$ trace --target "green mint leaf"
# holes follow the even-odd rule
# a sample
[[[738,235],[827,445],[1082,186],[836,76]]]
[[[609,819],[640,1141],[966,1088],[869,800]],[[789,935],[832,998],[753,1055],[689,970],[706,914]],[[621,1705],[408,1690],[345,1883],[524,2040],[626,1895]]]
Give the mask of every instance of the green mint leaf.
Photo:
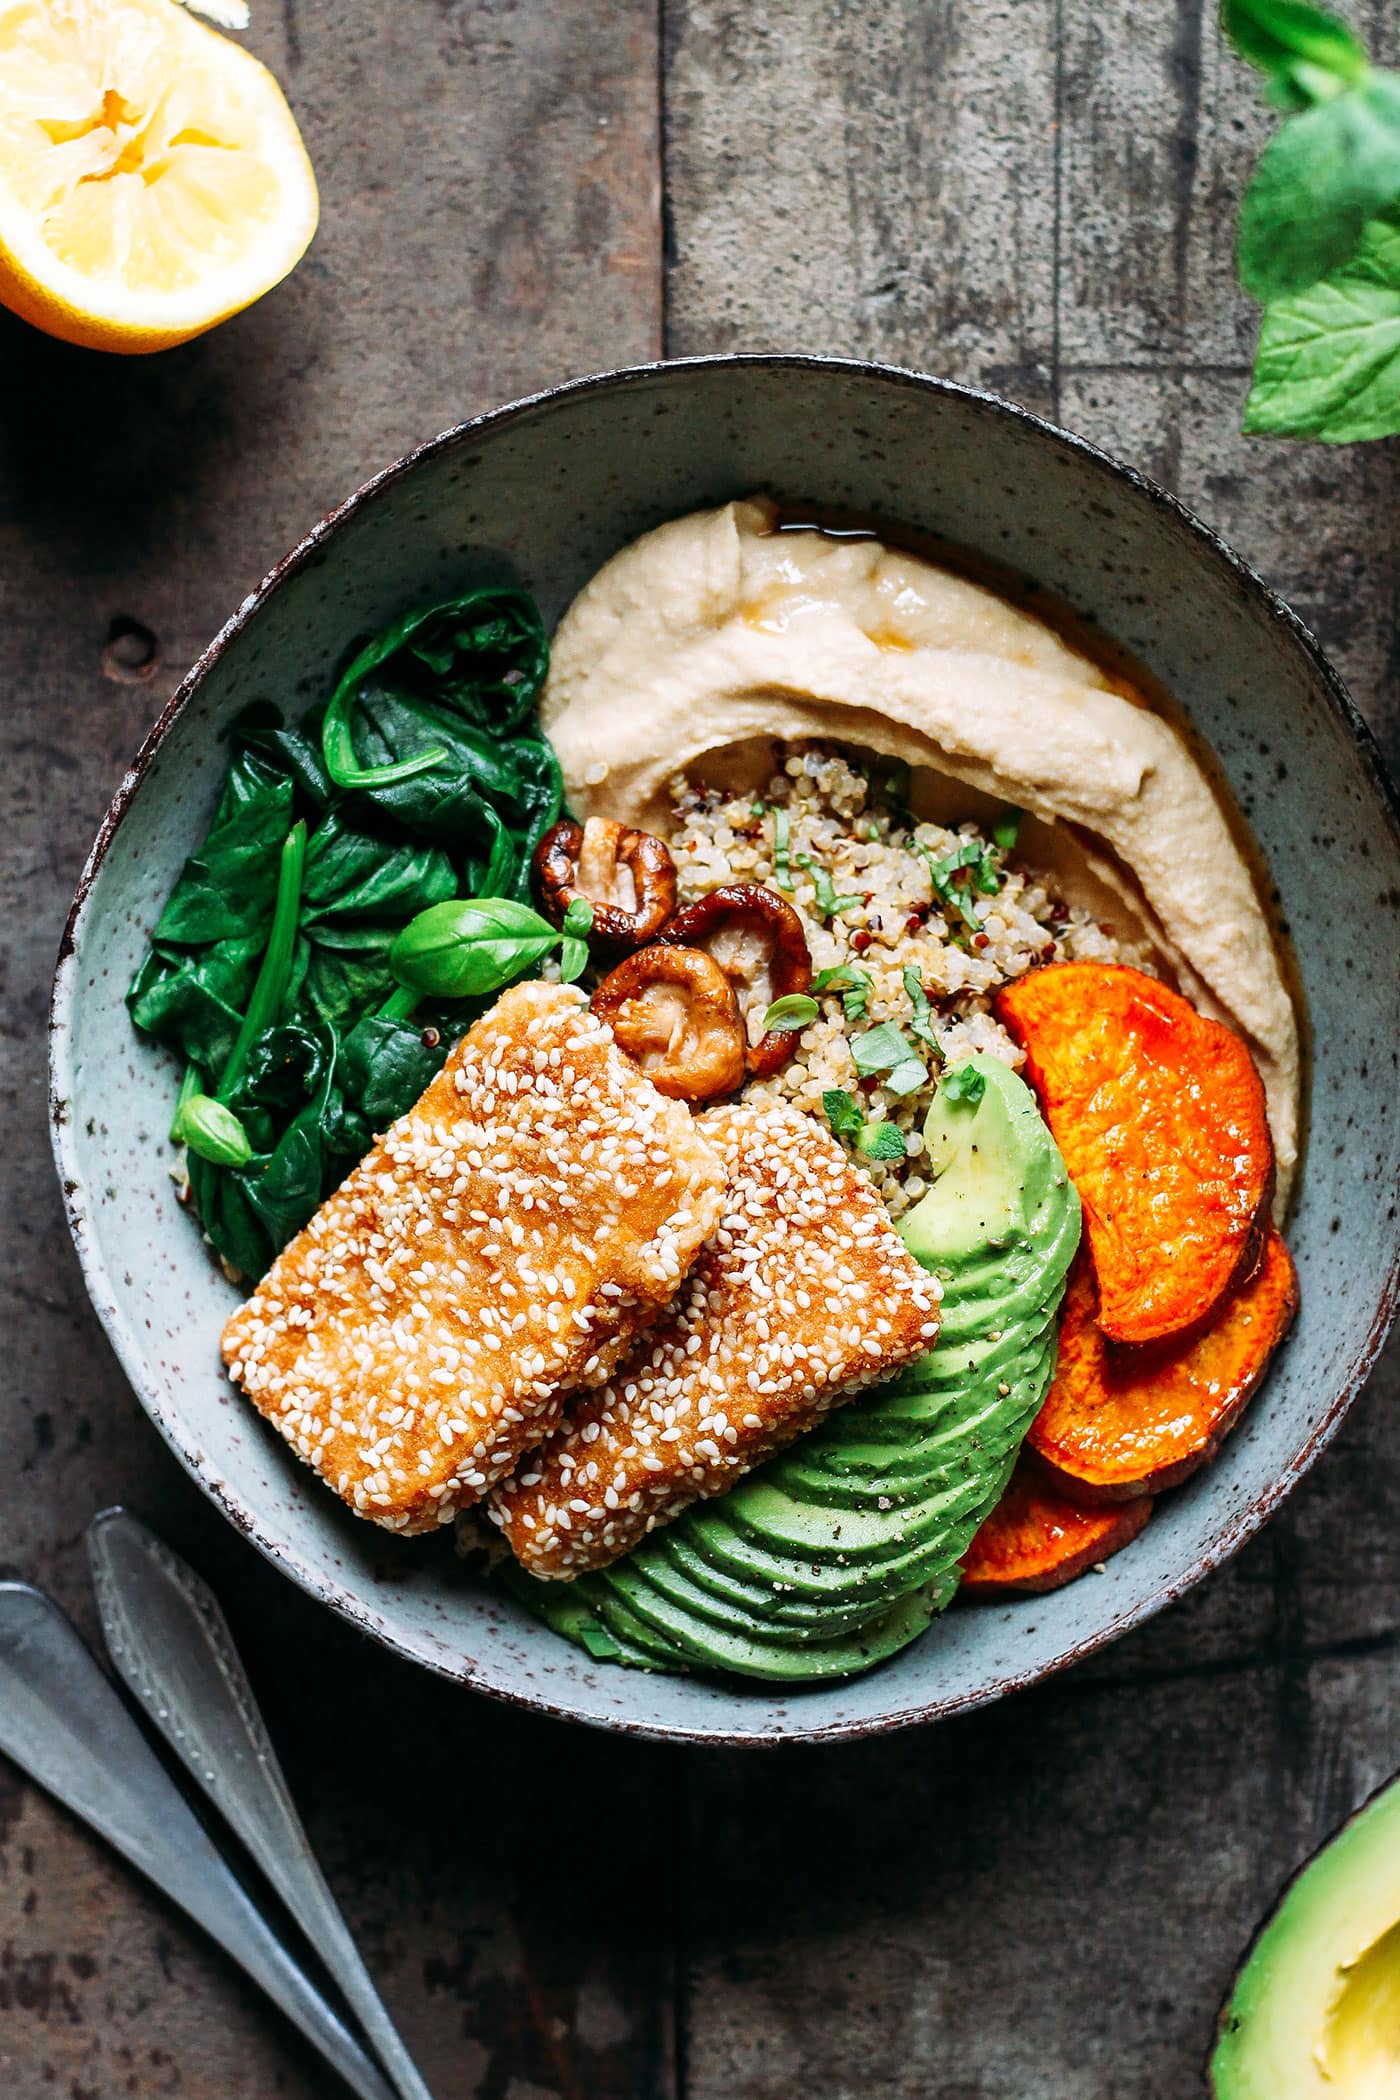
[[[763,1032],[799,1032],[817,1018],[820,1010],[816,999],[804,994],[787,994],[770,1004],[764,1015]]]
[[[974,1106],[980,1102],[985,1092],[986,1082],[985,1075],[969,1064],[945,1074],[941,1083],[942,1091],[949,1100],[962,1101]]]
[[[791,892],[793,885],[790,856],[790,820],[787,810],[776,807],[773,812],[774,839],[773,854],[775,884],[780,890]]]
[[[862,1129],[863,1118],[858,1104],[849,1092],[839,1089],[829,1089],[822,1093],[822,1107],[830,1128],[836,1137],[857,1137]]]
[[[1367,83],[1288,120],[1262,152],[1242,205],[1238,241],[1239,273],[1246,290],[1262,303],[1309,287],[1354,257],[1367,222],[1388,212],[1400,199],[1400,76],[1377,74]]]
[[[856,1150],[867,1158],[878,1160],[902,1159],[907,1155],[904,1135],[895,1125],[887,1121],[865,1123],[856,1137]]]
[[[1008,804],[999,814],[992,830],[993,842],[1003,853],[1008,854],[1016,848],[1025,811]]]
[[[1221,12],[1223,28],[1240,55],[1270,76],[1271,84],[1296,106],[1324,98],[1328,81],[1351,85],[1365,75],[1369,62],[1366,49],[1339,17],[1301,0],[1223,0]]]
[[[594,905],[586,898],[579,896],[571,900],[566,910],[562,923],[562,932],[566,936],[582,939],[592,931],[594,916]]]
[[[1350,262],[1310,289],[1270,303],[1265,311],[1244,423],[1246,434],[1292,436],[1342,444],[1400,434],[1400,223],[1378,219],[1366,227],[1359,251]]]

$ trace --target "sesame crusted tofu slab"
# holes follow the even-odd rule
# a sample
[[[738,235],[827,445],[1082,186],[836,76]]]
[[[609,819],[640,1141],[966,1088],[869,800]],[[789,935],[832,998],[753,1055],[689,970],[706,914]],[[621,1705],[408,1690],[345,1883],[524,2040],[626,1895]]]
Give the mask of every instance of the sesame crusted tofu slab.
[[[413,1108],[390,1128],[290,1245],[224,1330],[223,1353],[233,1379],[300,1456],[359,1514],[400,1533],[427,1531],[477,1500],[558,1422],[561,1396],[603,1381],[622,1352],[674,1294],[725,1204],[723,1164],[684,1106],[664,1098],[618,1049],[577,990],[532,981],[509,990],[463,1039]]]
[[[565,1580],[610,1563],[696,1500],[720,1495],[745,1472],[811,1427],[825,1412],[919,1356],[937,1339],[939,1286],[905,1250],[872,1183],[822,1127],[785,1103],[741,1101],[705,1112],[697,1125],[721,1158],[728,1180],[723,1216],[667,1316],[636,1343],[601,1389],[566,1403],[564,1425],[491,1495],[488,1512],[529,1574]]]

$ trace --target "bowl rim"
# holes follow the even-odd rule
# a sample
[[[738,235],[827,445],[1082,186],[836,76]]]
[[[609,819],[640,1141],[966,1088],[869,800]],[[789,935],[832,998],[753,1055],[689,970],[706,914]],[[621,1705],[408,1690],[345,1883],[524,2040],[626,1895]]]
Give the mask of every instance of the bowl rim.
[[[144,739],[117,787],[83,866],[59,944],[50,1008],[50,1130],[66,1215],[88,1295],[123,1371],[151,1421],[197,1486],[256,1549],[307,1593],[392,1652],[454,1683],[549,1717],[644,1739],[721,1747],[767,1748],[868,1738],[970,1711],[1060,1674],[1148,1619],[1230,1558],[1266,1521],[1332,1440],[1376,1363],[1400,1307],[1400,1249],[1393,1262],[1354,1368],[1301,1448],[1273,1480],[1181,1575],[1163,1583],[1095,1631],[1081,1636],[1049,1663],[1009,1669],[991,1683],[886,1712],[812,1726],[748,1731],[667,1723],[625,1713],[586,1715],[536,1689],[503,1684],[483,1673],[475,1659],[430,1655],[376,1619],[352,1589],[310,1568],[294,1549],[270,1537],[230,1485],[213,1473],[142,1357],[132,1369],[102,1256],[88,1228],[68,1106],[76,945],[98,872],[157,752],[201,681],[285,579],[305,566],[326,539],[381,491],[411,473],[424,460],[475,436],[496,432],[548,405],[609,392],[678,373],[747,367],[849,375],[904,390],[967,401],[1104,471],[1139,495],[1232,575],[1245,595],[1303,656],[1315,682],[1350,741],[1400,851],[1400,795],[1388,776],[1374,734],[1311,630],[1247,562],[1173,493],[1102,447],[991,391],[879,360],[796,351],[758,351],[647,360],[561,381],[455,423],[392,461],[316,522],[245,597],[184,674]]]

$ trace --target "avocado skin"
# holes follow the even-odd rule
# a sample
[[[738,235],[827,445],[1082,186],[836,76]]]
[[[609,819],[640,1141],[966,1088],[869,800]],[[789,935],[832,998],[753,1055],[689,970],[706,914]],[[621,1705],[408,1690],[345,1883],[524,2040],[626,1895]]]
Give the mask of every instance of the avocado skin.
[[[986,1082],[980,1103],[936,1101],[924,1133],[934,1185],[900,1226],[909,1250],[943,1282],[938,1346],[893,1380],[857,1398],[716,1500],[695,1505],[620,1561],[565,1587],[513,1574],[510,1587],[551,1626],[600,1656],[646,1668],[714,1671],[788,1682],[843,1678],[862,1672],[910,1643],[951,1600],[970,1538],[999,1496],[1054,1373],[1057,1310],[1080,1234],[1080,1204],[1029,1088],[998,1059],[970,1060]]]
[[[1207,2075],[1212,2100],[1374,2100],[1394,2090],[1400,2043],[1394,2020],[1400,1984],[1400,1774],[1374,1793],[1292,1878],[1252,1941],[1221,2014]]]

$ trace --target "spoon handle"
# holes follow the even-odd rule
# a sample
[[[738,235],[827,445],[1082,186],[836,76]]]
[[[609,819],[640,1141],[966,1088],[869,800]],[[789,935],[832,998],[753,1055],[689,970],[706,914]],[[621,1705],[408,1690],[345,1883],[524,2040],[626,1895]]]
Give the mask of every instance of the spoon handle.
[[[361,2100],[395,2100],[384,2079],[268,1927],[195,1817],[110,1682],[57,1604],[25,1583],[1,1582],[0,1587],[0,1750],[109,1842],[224,1947],[332,2064]]]
[[[222,1611],[212,1593],[195,1572],[127,1511],[118,1507],[99,1513],[88,1529],[88,1547],[102,1624],[114,1665],[149,1717],[256,1861],[334,1976],[403,2100],[432,2100],[373,1984],[311,1850]]]

